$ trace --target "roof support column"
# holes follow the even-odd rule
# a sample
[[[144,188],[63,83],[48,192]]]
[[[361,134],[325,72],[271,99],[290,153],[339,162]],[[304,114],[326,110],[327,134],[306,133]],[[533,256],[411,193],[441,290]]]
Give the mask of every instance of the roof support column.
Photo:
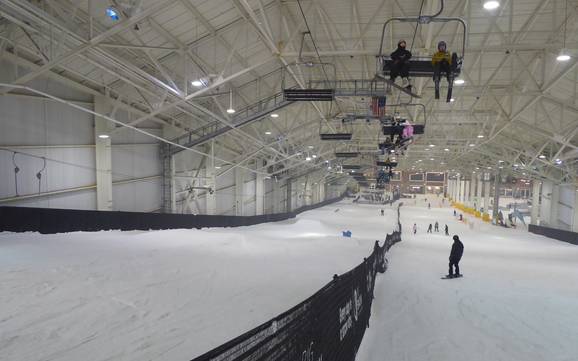
[[[235,175],[235,212],[236,216],[244,216],[244,199],[243,195],[244,187],[244,182],[245,170],[242,168],[238,167],[234,169]]]
[[[500,185],[501,181],[500,177],[500,173],[498,170],[495,175],[494,184],[494,191],[493,208],[492,219],[496,222],[497,222],[499,210],[499,201]]]
[[[484,208],[484,213],[489,215],[490,200],[491,186],[490,177],[490,173],[484,173],[484,203],[483,210]]]
[[[286,193],[287,191],[286,198],[286,212],[288,213],[292,211],[292,183],[293,183],[291,178],[289,178],[288,180],[287,178]]]
[[[483,174],[479,173],[477,175],[477,179],[476,198],[476,210],[478,210],[481,208],[482,200],[482,190],[483,186],[482,175]]]
[[[540,221],[539,218],[540,212],[541,182],[535,181],[533,181],[532,198],[531,220],[531,224],[538,225],[539,225]],[[575,220],[576,218],[576,212],[575,214]],[[578,192],[577,195],[578,197]]]
[[[573,212],[572,227],[572,231],[574,232],[578,232],[578,189],[576,189],[575,196]]]
[[[264,187],[264,181],[265,175],[262,173],[256,173],[255,186],[255,193],[256,211],[256,215],[262,215],[264,212],[264,200],[265,196]],[[260,168],[259,164],[263,162],[256,161],[256,167],[257,171]]]
[[[110,135],[114,128],[114,124],[107,120],[99,116],[95,116],[95,138],[96,180],[97,210],[102,210],[111,211],[113,208],[112,189],[112,170],[111,147],[111,140]],[[95,112],[102,114],[107,114],[111,112],[112,106],[105,96],[94,96],[94,102]]]
[[[208,152],[211,156],[210,159],[206,159],[205,172],[205,187],[207,187],[206,196],[206,215],[216,215],[216,174],[214,158],[214,140],[211,140],[208,147],[209,147]]]

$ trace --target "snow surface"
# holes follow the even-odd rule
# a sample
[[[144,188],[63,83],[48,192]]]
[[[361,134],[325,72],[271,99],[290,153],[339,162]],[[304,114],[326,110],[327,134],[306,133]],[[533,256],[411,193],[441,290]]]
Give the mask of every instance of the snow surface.
[[[344,273],[357,265],[372,251],[375,240],[381,240],[393,230],[396,221],[392,208],[369,205],[351,205],[345,202],[300,214],[296,219],[247,227],[223,229],[77,233],[46,235],[31,233],[0,233],[0,361],[57,361],[152,360],[187,361],[227,341],[281,313],[310,296],[329,281],[335,273]],[[352,230],[353,238],[340,237],[343,230]],[[379,215],[379,208],[386,208],[386,218]]]
[[[474,221],[467,225],[454,218],[452,209],[433,207],[429,211],[419,199],[416,207],[411,200],[402,208],[403,240],[388,253],[389,270],[377,279],[370,326],[366,333],[357,357],[357,361],[425,361],[532,360],[565,361],[578,361],[578,246],[532,234],[520,229],[507,229],[486,224],[467,215],[468,221]],[[458,234],[465,247],[464,256],[459,265],[464,278],[450,280],[440,280],[448,271],[448,259],[454,234]],[[427,226],[437,220],[440,224],[440,233],[426,234]],[[449,226],[450,236],[445,236],[442,231],[445,224]],[[417,236],[410,233],[414,222],[418,227]]]

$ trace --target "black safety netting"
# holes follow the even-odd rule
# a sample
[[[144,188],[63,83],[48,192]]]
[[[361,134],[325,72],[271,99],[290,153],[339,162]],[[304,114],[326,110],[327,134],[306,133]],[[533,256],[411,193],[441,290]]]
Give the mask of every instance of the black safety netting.
[[[372,253],[358,266],[346,273],[334,276],[333,280],[309,298],[282,314],[212,350],[191,361],[259,361],[264,360],[287,361],[291,360],[314,361],[328,360],[335,361],[354,361],[355,357],[366,329],[369,325],[370,314],[376,275],[387,270],[387,260],[385,256],[390,247],[401,240],[401,226],[397,207],[398,230],[387,235],[382,245],[376,240]]]

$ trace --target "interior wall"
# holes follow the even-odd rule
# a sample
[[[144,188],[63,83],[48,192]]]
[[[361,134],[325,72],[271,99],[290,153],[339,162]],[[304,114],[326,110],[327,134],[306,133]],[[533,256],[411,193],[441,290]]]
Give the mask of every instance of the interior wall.
[[[96,170],[94,116],[61,103],[33,95],[15,94],[10,93],[0,98],[0,186],[0,205],[79,209],[96,210]],[[160,209],[160,168],[158,143],[150,138],[129,130],[123,130],[111,136],[112,150],[113,210],[138,211],[154,211]],[[46,78],[38,78],[30,84],[32,88],[74,101],[74,103],[92,111],[94,106],[92,96],[83,94],[60,83]],[[8,83],[15,78],[16,67],[0,62],[0,79]],[[117,111],[114,118],[127,121],[129,115],[123,111]],[[158,129],[146,129],[157,133]],[[15,177],[15,167],[19,169]]]

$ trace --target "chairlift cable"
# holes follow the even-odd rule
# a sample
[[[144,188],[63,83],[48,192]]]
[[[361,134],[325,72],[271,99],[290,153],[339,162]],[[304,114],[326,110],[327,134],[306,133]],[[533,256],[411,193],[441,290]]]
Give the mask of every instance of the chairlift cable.
[[[302,8],[300,0],[297,0],[298,5],[306,27],[312,42],[319,61],[321,63],[323,74],[324,72],[325,77],[329,83],[330,80],[325,70],[325,66],[322,62],[320,54],[314,38],[312,34],[306,17]]]

